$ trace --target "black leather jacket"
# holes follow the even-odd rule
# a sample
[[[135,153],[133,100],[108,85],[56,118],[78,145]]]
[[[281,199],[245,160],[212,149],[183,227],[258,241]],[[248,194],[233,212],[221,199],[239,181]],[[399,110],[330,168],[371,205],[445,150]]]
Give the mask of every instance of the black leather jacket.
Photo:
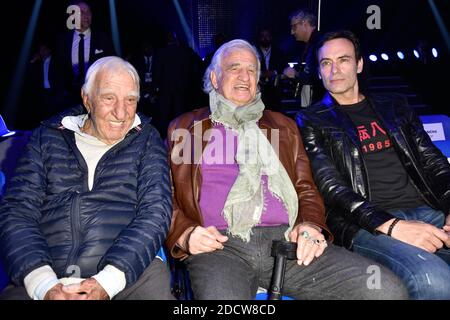
[[[357,132],[348,116],[336,107],[337,103],[327,94],[321,102],[297,114],[297,122],[301,130],[304,144],[310,158],[315,180],[327,206],[327,223],[335,237],[335,243],[350,249],[356,232],[362,228],[373,233],[378,226],[393,218],[390,214],[372,204],[366,169]],[[368,98],[372,108],[387,131],[401,161],[415,186],[427,204],[448,214],[450,207],[450,165],[444,155],[434,146],[419,119],[407,105],[403,97],[395,95],[379,95]]]

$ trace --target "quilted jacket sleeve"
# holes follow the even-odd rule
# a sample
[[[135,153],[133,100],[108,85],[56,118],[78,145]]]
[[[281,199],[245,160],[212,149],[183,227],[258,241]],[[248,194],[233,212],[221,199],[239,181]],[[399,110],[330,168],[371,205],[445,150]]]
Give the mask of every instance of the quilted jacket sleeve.
[[[8,274],[14,284],[21,286],[26,275],[33,270],[44,265],[53,265],[47,243],[39,228],[39,223],[41,216],[40,208],[45,197],[46,182],[45,170],[43,164],[40,139],[42,128],[34,131],[16,168],[15,176],[11,180],[10,185],[0,207],[0,253],[4,260]]]

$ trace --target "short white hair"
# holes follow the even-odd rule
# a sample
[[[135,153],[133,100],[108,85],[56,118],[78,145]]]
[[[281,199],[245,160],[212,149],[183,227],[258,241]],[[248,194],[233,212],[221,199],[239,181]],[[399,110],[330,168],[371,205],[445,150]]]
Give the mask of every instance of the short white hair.
[[[97,60],[88,69],[82,89],[83,93],[89,97],[93,97],[93,92],[92,92],[97,74],[101,71],[107,71],[111,72],[120,70],[128,72],[132,78],[135,84],[137,96],[139,100],[140,84],[140,79],[138,74],[135,68],[128,62],[119,57],[115,56],[109,56]]]
[[[236,39],[225,43],[221,46],[219,48],[215,53],[210,64],[206,70],[203,79],[203,92],[208,93],[215,89],[214,88],[211,82],[210,74],[213,70],[216,75],[219,80],[222,75],[222,62],[224,57],[231,52],[242,49],[247,50],[251,52],[255,55],[257,62],[257,79],[259,82],[261,67],[259,55],[257,49],[248,42],[244,40],[240,39]]]

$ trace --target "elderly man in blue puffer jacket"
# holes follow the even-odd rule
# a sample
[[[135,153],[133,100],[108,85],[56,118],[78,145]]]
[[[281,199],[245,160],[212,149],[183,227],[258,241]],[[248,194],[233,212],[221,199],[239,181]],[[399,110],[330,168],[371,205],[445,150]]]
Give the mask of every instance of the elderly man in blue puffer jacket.
[[[0,298],[7,299],[171,299],[169,275],[166,265],[155,257],[166,237],[170,224],[172,211],[170,182],[165,147],[156,130],[145,116],[135,113],[139,95],[139,78],[134,68],[127,62],[117,57],[107,57],[99,60],[89,68],[82,91],[84,108],[79,106],[45,122],[35,130],[20,161],[0,208],[0,252],[12,282]]]

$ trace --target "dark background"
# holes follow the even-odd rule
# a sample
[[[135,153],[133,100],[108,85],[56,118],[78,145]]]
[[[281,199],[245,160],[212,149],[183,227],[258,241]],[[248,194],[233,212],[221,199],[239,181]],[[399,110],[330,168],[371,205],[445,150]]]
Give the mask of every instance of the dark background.
[[[321,0],[321,30],[326,31],[334,29],[350,29],[360,37],[365,57],[372,53],[380,54],[384,52],[393,56],[398,49],[406,52],[407,58],[402,63],[396,58],[383,64],[383,62],[371,63],[366,60],[365,65],[368,72],[373,75],[399,74],[407,79],[432,107],[435,113],[448,113],[448,103],[445,96],[449,74],[449,53],[430,7],[428,0],[403,0],[399,1],[379,0]],[[217,32],[224,32],[229,39],[240,37],[254,42],[258,30],[262,27],[270,27],[273,31],[275,43],[286,51],[292,61],[296,60],[302,47],[300,43],[295,42],[290,33],[289,13],[298,8],[308,8],[317,11],[318,1],[284,0],[178,0],[188,25],[188,30],[184,30],[172,0],[115,0],[116,4],[122,52],[124,57],[134,52],[142,40],[149,40],[157,47],[162,45],[165,31],[172,30],[176,32],[181,40],[191,45],[202,58],[211,50],[211,36]],[[18,58],[35,1],[30,0],[4,2],[0,24],[2,32],[0,105],[2,114],[13,76],[17,69]],[[58,0],[43,0],[38,22],[30,55],[35,52],[37,42],[50,41],[59,33],[65,31],[68,15],[65,11],[70,1]],[[93,28],[111,33],[108,0],[86,1],[91,5],[93,13]],[[412,51],[419,40],[426,40],[431,47],[437,48],[439,55],[432,67],[419,66],[412,56]],[[378,5],[381,9],[381,30],[369,30],[365,24],[369,16],[366,12],[368,5]],[[450,31],[450,0],[435,0],[434,2],[443,18],[446,28]]]

